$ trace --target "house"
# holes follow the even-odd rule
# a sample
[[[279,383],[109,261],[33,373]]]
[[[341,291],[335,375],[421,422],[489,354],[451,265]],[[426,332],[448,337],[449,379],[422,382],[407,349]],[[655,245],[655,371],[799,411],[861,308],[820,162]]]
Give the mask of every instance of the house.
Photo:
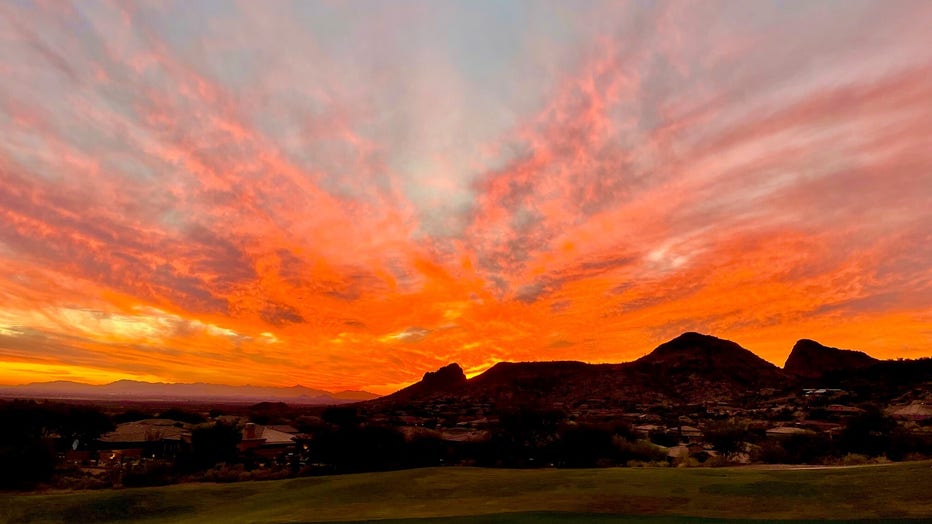
[[[889,411],[890,415],[897,419],[919,421],[932,420],[932,406],[921,402],[914,402],[905,406],[895,406],[890,408]]]
[[[242,438],[239,444],[239,451],[259,456],[268,459],[273,459],[294,449],[296,442],[296,435],[277,430],[270,426],[263,426],[248,422],[242,430]]]
[[[767,429],[765,434],[769,437],[780,438],[788,438],[794,435],[802,435],[800,434],[810,435],[815,434],[815,432],[804,428],[784,426],[785,427],[778,427]]]
[[[680,432],[681,436],[689,438],[702,438],[702,433],[698,428],[691,426],[685,425],[680,427]]]
[[[137,421],[119,424],[114,431],[101,436],[98,440],[99,454],[101,461],[130,458],[135,459],[142,457],[164,459],[174,459],[181,448],[190,442],[190,432],[186,423],[167,419],[145,419]]]
[[[138,463],[142,461],[144,451],[143,448],[127,448],[123,449],[100,450],[98,453],[98,465],[120,465],[130,463]]]
[[[805,397],[811,397],[813,396],[818,397],[822,397],[838,395],[845,393],[845,391],[841,389],[835,388],[807,388],[802,390]]]
[[[481,430],[476,430],[464,427],[446,428],[441,433],[441,437],[443,441],[464,442],[480,442],[487,441],[491,438],[491,434],[489,431]]]
[[[643,438],[649,438],[651,433],[662,431],[666,428],[661,426],[653,424],[645,424],[641,425],[633,426],[633,429],[637,435]]]
[[[827,412],[838,415],[852,415],[857,414],[864,413],[864,410],[860,408],[838,404],[832,404],[825,408]]]
[[[300,433],[298,429],[290,425],[284,424],[286,425],[270,425],[265,427],[274,430],[293,435]]]
[[[835,432],[841,429],[842,425],[837,423],[814,420],[802,420],[797,423],[800,428],[813,430],[819,432],[828,432],[830,433]]]

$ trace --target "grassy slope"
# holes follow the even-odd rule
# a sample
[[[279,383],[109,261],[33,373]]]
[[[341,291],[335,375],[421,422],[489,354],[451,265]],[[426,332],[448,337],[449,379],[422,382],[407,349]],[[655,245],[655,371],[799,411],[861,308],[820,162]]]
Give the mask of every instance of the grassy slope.
[[[52,494],[0,495],[0,522],[113,522],[144,519],[169,522],[298,522],[488,515],[478,522],[569,522],[573,521],[612,522],[605,514],[655,517],[629,521],[657,523],[679,521],[666,517],[687,516],[718,520],[730,518],[799,519],[903,518],[932,519],[932,462],[919,462],[884,466],[821,470],[738,469],[636,469],[522,470],[443,468],[220,485],[198,484],[153,488]],[[446,521],[427,519],[425,523]],[[476,522],[474,518],[457,522]]]

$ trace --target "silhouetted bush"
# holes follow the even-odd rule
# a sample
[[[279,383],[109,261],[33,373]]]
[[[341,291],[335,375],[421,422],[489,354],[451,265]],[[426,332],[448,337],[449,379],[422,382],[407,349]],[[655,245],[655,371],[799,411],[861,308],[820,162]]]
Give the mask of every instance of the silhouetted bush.
[[[122,477],[122,484],[127,487],[137,487],[160,486],[171,484],[174,480],[172,473],[172,465],[160,462],[150,462],[131,467],[124,471]]]
[[[650,442],[663,446],[668,447],[676,446],[680,441],[681,437],[677,431],[668,430],[670,431],[654,431],[650,433],[649,438]]]
[[[888,448],[885,454],[889,459],[895,461],[906,460],[912,456],[927,456],[932,455],[932,437],[928,434],[919,434],[913,433],[902,427],[896,427],[889,433],[889,443]]]
[[[619,458],[619,451],[613,441],[613,436],[611,432],[596,427],[577,427],[567,429],[561,432],[556,454],[557,465],[568,467],[594,467],[598,465],[607,465],[612,464]]]
[[[0,489],[21,489],[26,490],[35,488],[39,483],[47,482],[51,479],[56,459],[54,451],[49,443],[38,439],[19,440],[13,443],[4,438],[5,442],[0,443]]]
[[[407,443],[406,458],[406,465],[412,467],[424,467],[437,466],[443,464],[449,457],[447,453],[448,449],[447,445],[439,436],[433,435],[416,435]]]
[[[619,463],[624,464],[631,462],[637,462],[642,464],[663,461],[667,458],[667,452],[665,448],[644,439],[630,440],[624,438],[619,435],[614,438],[613,442],[617,450]]]
[[[785,456],[782,462],[790,464],[816,464],[822,462],[826,457],[830,457],[834,453],[832,442],[827,435],[821,434],[814,434],[803,433],[792,435],[783,442],[782,446],[785,452]]]
[[[78,449],[90,449],[95,441],[101,434],[114,430],[115,426],[112,421],[107,415],[92,407],[80,406],[50,405],[52,426],[60,438],[60,450],[73,449],[76,441]]]
[[[869,456],[879,456],[891,450],[891,434],[896,426],[896,422],[891,418],[884,415],[880,409],[875,406],[869,406],[864,412],[849,418],[844,429],[839,436],[839,445],[844,452],[861,454]]]
[[[764,442],[754,450],[751,457],[753,461],[774,464],[789,463],[787,452],[779,441],[772,439]]]
[[[395,469],[404,465],[405,447],[404,435],[393,428],[369,426],[362,427],[341,427],[335,430],[323,431],[314,436],[312,457],[314,461],[331,465],[339,472],[348,472]]]
[[[238,454],[238,445],[241,439],[241,432],[237,426],[218,422],[214,424],[204,424],[193,428],[191,436],[191,454],[183,458],[189,461],[189,466],[195,469],[202,469],[212,467],[218,463],[235,461]]]
[[[51,479],[57,458],[55,448],[56,441],[62,450],[71,448],[76,440],[80,448],[85,448],[104,431],[114,427],[108,417],[95,409],[61,404],[39,403],[32,401],[15,401],[0,403],[0,489],[31,489]]]
[[[705,440],[709,443],[713,445],[714,449],[722,453],[727,454],[733,453],[740,450],[743,442],[752,442],[757,440],[757,435],[750,431],[746,422],[735,420],[725,420],[712,423],[707,426],[704,431]]]

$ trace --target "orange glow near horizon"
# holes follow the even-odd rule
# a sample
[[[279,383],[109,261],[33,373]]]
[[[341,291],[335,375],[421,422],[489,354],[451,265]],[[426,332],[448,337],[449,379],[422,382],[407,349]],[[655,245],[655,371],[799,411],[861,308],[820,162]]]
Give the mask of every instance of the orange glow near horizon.
[[[842,4],[634,4],[611,2],[572,7],[537,3],[499,5],[374,3],[367,17],[342,4],[200,5],[194,9],[87,2],[73,5],[9,3],[0,10],[0,268],[0,385],[63,379],[98,384],[122,379],[311,387],[389,393],[452,361],[473,376],[499,361],[570,360],[620,362],[632,360],[687,330],[728,338],[780,366],[800,337],[889,359],[932,356],[932,8],[925,2]]]

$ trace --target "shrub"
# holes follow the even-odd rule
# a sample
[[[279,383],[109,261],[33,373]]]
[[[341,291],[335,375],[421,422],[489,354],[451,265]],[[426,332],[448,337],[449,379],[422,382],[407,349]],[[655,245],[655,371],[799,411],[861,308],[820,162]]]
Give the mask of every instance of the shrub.
[[[755,462],[761,462],[769,464],[776,464],[789,463],[788,454],[781,444],[775,440],[769,440],[764,442],[753,451],[751,459]]]
[[[716,450],[724,454],[734,453],[742,449],[743,442],[752,442],[756,440],[756,434],[749,430],[748,422],[739,420],[726,420],[713,423],[706,427],[704,432],[706,440],[713,445]]]
[[[172,468],[170,464],[161,462],[152,462],[130,468],[125,471],[122,476],[122,484],[127,487],[138,487],[161,486],[173,483]]]
[[[854,416],[850,418],[840,436],[840,443],[841,449],[850,453],[856,453],[871,456],[876,456],[886,453],[891,447],[891,435],[896,427],[895,421],[883,414],[881,410],[875,406],[869,406],[865,412]]]
[[[207,468],[221,462],[232,462],[238,455],[238,445],[242,436],[238,427],[232,424],[218,423],[212,424],[206,424],[195,427],[192,431],[191,442],[191,453],[190,460],[194,468]]]
[[[618,451],[620,461],[625,462],[630,462],[632,461],[645,463],[665,461],[667,455],[667,451],[664,447],[654,444],[647,440],[639,439],[632,442],[616,436],[613,441]]]
[[[840,459],[840,464],[846,466],[857,465],[861,465],[869,463],[869,457],[861,454],[849,453]]]

